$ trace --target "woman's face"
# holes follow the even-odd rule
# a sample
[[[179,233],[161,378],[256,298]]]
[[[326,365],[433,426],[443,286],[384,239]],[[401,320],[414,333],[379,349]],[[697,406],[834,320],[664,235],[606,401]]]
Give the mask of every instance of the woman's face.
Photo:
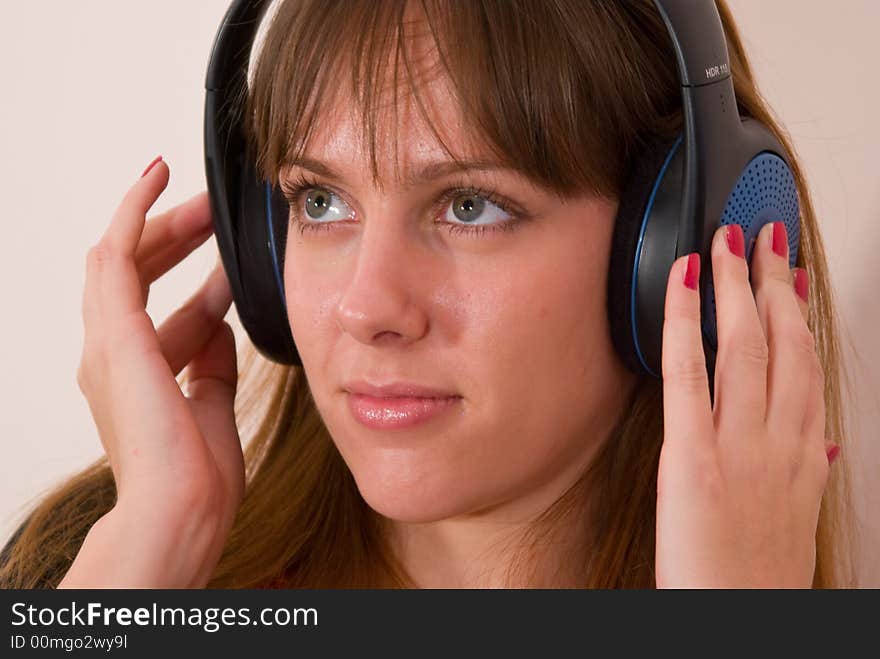
[[[398,123],[381,130],[377,148],[382,186],[372,185],[367,150],[360,141],[361,127],[341,102],[336,113],[323,115],[303,155],[335,173],[332,178],[297,164],[282,172],[282,185],[305,176],[308,182],[292,203],[284,276],[290,324],[317,408],[367,503],[382,515],[401,521],[433,521],[502,507],[528,514],[540,498],[547,504],[577,479],[615,422],[630,378],[613,353],[606,315],[606,278],[616,201],[587,195],[562,201],[512,170],[494,169],[460,172],[423,180],[418,174],[430,163],[449,161],[413,105],[401,105]],[[345,389],[352,380],[381,385],[403,381],[457,395],[440,413],[414,425],[377,428],[362,424],[349,406],[355,397]],[[486,158],[464,135],[447,88],[432,84],[427,91],[443,111],[432,117],[451,149],[468,160]],[[321,225],[301,233],[295,220]]]

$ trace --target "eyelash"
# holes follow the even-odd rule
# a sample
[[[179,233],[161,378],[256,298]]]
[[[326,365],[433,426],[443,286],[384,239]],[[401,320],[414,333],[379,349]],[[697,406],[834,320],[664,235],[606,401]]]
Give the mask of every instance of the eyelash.
[[[443,209],[451,201],[461,195],[472,195],[482,197],[509,215],[509,219],[495,224],[487,225],[472,225],[443,222],[452,234],[484,235],[486,232],[495,233],[514,230],[520,222],[528,219],[528,215],[511,202],[503,198],[495,192],[461,182],[457,183],[443,193],[437,203],[437,208]],[[334,188],[304,174],[299,174],[293,182],[282,181],[280,187],[284,196],[293,210],[293,220],[298,226],[301,235],[307,231],[325,231],[334,230],[332,226],[340,222],[315,222],[302,219],[299,206],[299,197],[303,191],[314,188],[324,189],[338,196],[342,196]]]

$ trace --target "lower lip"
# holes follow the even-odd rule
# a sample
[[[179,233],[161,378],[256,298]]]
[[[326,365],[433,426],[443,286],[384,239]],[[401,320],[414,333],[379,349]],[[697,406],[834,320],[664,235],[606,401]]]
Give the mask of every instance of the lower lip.
[[[355,419],[362,424],[373,429],[395,429],[415,426],[432,418],[453,407],[460,397],[432,398],[403,397],[399,398],[379,398],[348,392],[348,406]]]

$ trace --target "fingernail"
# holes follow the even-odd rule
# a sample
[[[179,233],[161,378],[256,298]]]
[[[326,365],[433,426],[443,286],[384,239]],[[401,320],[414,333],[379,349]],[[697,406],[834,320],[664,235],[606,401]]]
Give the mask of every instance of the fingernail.
[[[786,227],[783,222],[773,222],[772,241],[772,250],[778,255],[782,257],[787,257],[788,248],[787,241],[788,243]]]
[[[808,302],[809,278],[807,271],[802,268],[795,268],[794,277],[794,287],[797,294],[804,302]]]
[[[687,264],[684,275],[683,282],[686,287],[696,291],[699,283],[700,269],[700,255],[695,252],[688,255]]]
[[[158,162],[162,160],[162,155],[159,155],[149,164],[142,174],[141,178],[145,177],[150,171]]]
[[[837,457],[839,453],[840,449],[839,445],[836,444],[827,450],[827,455],[829,464],[833,464],[834,461]]]
[[[744,237],[742,229],[738,224],[731,224],[726,226],[726,239],[730,252],[743,259],[745,255],[744,244]]]

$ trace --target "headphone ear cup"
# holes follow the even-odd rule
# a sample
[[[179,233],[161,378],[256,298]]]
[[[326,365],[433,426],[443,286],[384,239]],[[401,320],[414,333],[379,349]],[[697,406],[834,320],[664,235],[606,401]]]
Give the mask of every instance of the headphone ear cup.
[[[285,199],[267,182],[258,180],[252,163],[243,154],[239,161],[241,176],[236,210],[238,221],[237,245],[241,278],[241,299],[236,299],[236,307],[243,326],[257,349],[267,358],[277,363],[301,365],[301,360],[293,339],[287,314],[283,280],[283,268],[289,210]]]
[[[762,151],[754,156],[743,169],[733,186],[726,202],[719,225],[739,224],[743,231],[746,260],[750,263],[759,232],[766,223],[782,221],[786,230],[789,252],[789,268],[795,268],[800,244],[800,208],[796,183],[793,173],[786,161],[777,154],[767,151]],[[709,349],[713,352],[717,350],[716,304],[713,280],[708,278],[703,295],[702,330]],[[755,130],[767,130],[751,124]]]
[[[636,288],[639,284],[639,272],[644,270],[645,263],[657,269],[656,259],[673,261],[677,237],[677,220],[680,204],[681,158],[673,159],[680,152],[681,137],[654,140],[635,158],[621,195],[613,230],[608,276],[607,303],[611,335],[614,346],[625,365],[632,371],[639,374],[648,373],[659,376],[659,357],[653,367],[649,367],[659,351],[664,295],[658,300],[649,299],[652,314],[646,314],[655,322],[658,303],[661,322],[660,328],[647,328],[656,335],[657,347],[646,345],[653,341],[640,340],[646,329],[637,327],[640,310],[645,306],[636,299]],[[649,222],[659,223],[655,215],[658,198],[663,202],[663,218],[669,226],[651,232],[651,253],[642,253]],[[658,251],[658,242],[662,242],[663,249]],[[674,229],[670,224],[675,218]],[[665,278],[662,287],[665,292]]]

